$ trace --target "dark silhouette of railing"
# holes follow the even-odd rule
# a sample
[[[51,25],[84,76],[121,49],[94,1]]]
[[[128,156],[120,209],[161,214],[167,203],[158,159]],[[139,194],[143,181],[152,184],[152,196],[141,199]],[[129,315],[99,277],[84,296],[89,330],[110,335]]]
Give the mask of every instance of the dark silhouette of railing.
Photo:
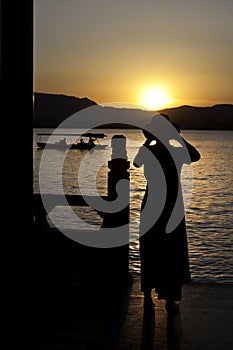
[[[91,288],[92,284],[97,284],[99,288],[119,285],[129,285],[131,282],[131,277],[129,273],[129,244],[110,248],[97,248],[84,245],[76,242],[70,239],[56,228],[51,228],[47,220],[47,215],[57,206],[64,204],[64,196],[57,194],[43,194],[43,199],[39,193],[33,193],[34,213],[34,233],[36,257],[37,276],[36,281],[38,287],[42,285],[62,289],[74,286],[81,288]],[[130,163],[127,159],[126,148],[126,139],[124,135],[115,135],[112,139],[112,156],[108,163],[109,170],[108,175],[108,195],[100,197],[110,203],[117,198],[116,184],[123,179],[130,180],[129,170]],[[102,218],[102,228],[106,228],[118,227],[129,223],[129,203],[126,207],[118,212],[110,213],[97,212]],[[87,207],[94,197],[88,195],[85,200],[82,195],[68,194],[65,197],[69,206]],[[129,181],[125,195],[129,196]],[[42,200],[46,200],[46,210],[43,204]]]
[[[43,200],[40,193],[33,193],[34,211],[34,222],[36,227],[41,229],[46,228],[50,228],[49,224],[47,220],[47,215],[56,207],[64,204],[64,196],[61,194],[43,194]],[[88,202],[93,202],[94,196],[86,196],[87,201],[86,202],[82,195],[70,194],[65,194],[65,198],[70,206],[79,206],[77,207],[89,206]],[[109,200],[109,196],[100,196],[104,200]],[[47,201],[46,202],[46,210],[44,206],[43,201]]]

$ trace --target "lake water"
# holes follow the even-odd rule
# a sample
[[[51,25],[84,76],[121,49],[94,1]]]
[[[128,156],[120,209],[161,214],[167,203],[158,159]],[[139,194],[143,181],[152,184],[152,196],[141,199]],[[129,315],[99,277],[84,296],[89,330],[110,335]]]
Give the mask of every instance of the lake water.
[[[193,281],[220,283],[233,283],[233,163],[232,159],[233,149],[233,131],[223,131],[185,130],[181,134],[200,151],[202,159],[192,165],[193,187],[192,196],[186,212],[186,217],[191,273]],[[49,152],[48,180],[42,192],[55,193],[61,193],[80,194],[80,187],[89,195],[95,194],[96,188],[100,195],[107,195],[107,162],[111,157],[111,137],[116,134],[124,134],[127,139],[127,153],[130,164],[130,235],[135,239],[130,244],[130,270],[134,277],[140,276],[140,266],[138,236],[140,206],[146,183],[142,170],[134,167],[132,163],[139,146],[144,142],[144,138],[140,130],[97,130],[105,133],[107,137],[98,141],[106,146],[106,150],[94,150],[90,152],[75,150],[69,150],[64,157],[64,163],[62,169],[62,184],[58,181],[56,165],[64,151],[54,150],[37,150],[36,143],[38,137],[36,133],[41,132],[50,132],[46,129],[36,129],[34,138],[34,192],[40,191],[39,178],[40,163],[43,152]],[[85,221],[92,225],[100,226],[102,221],[93,209],[83,207],[73,209],[76,214]],[[50,218],[52,224],[54,218],[59,221],[59,225],[65,228],[73,228],[75,223],[67,219],[67,209],[63,207],[57,207],[52,212]],[[68,142],[74,140],[67,137]]]

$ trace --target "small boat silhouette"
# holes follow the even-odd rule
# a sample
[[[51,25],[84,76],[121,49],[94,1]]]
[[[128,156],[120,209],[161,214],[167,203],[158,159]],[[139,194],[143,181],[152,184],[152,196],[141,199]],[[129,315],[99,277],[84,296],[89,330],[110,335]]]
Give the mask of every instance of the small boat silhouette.
[[[46,149],[56,149],[60,150],[71,149],[85,150],[89,150],[95,147],[97,149],[103,149],[107,146],[105,145],[98,144],[94,143],[99,139],[97,138],[102,138],[106,137],[106,135],[102,133],[85,133],[81,135],[80,134],[81,137],[78,142],[70,144],[67,143],[66,137],[64,137],[60,140],[53,143],[48,143],[44,141],[44,142],[39,139],[39,141],[37,141],[37,149],[44,149],[46,146]],[[37,135],[41,137],[41,136],[46,135],[50,135],[52,134],[44,133],[38,133]],[[65,136],[76,135],[74,136],[79,136],[78,134],[66,134]],[[56,136],[62,135],[64,136],[64,134],[56,134]],[[85,141],[84,138],[88,138],[88,141]]]

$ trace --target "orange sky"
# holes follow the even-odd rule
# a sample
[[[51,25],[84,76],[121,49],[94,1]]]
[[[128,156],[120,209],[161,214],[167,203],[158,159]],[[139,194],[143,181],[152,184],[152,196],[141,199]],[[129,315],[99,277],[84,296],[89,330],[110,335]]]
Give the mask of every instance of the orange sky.
[[[200,106],[213,105],[219,103],[233,103],[233,66],[232,62],[233,52],[233,2],[229,0],[198,0],[194,1],[184,0],[117,0],[34,0],[34,92],[60,93],[80,97],[87,97],[100,104],[115,102],[129,103],[149,108],[178,106],[186,104]]]

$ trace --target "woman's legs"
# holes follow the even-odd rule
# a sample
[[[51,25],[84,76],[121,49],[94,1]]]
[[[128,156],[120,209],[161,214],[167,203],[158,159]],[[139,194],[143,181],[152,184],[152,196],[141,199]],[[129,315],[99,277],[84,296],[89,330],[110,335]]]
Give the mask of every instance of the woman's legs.
[[[165,306],[166,311],[169,312],[175,313],[179,312],[179,303],[178,303],[173,300],[167,300]]]
[[[158,299],[162,299],[166,300],[165,307],[166,311],[171,312],[178,312],[179,310],[179,302],[181,301],[182,295],[182,285],[180,284],[175,284],[171,285],[167,285],[166,287],[162,287],[156,288],[156,292],[158,293]]]

